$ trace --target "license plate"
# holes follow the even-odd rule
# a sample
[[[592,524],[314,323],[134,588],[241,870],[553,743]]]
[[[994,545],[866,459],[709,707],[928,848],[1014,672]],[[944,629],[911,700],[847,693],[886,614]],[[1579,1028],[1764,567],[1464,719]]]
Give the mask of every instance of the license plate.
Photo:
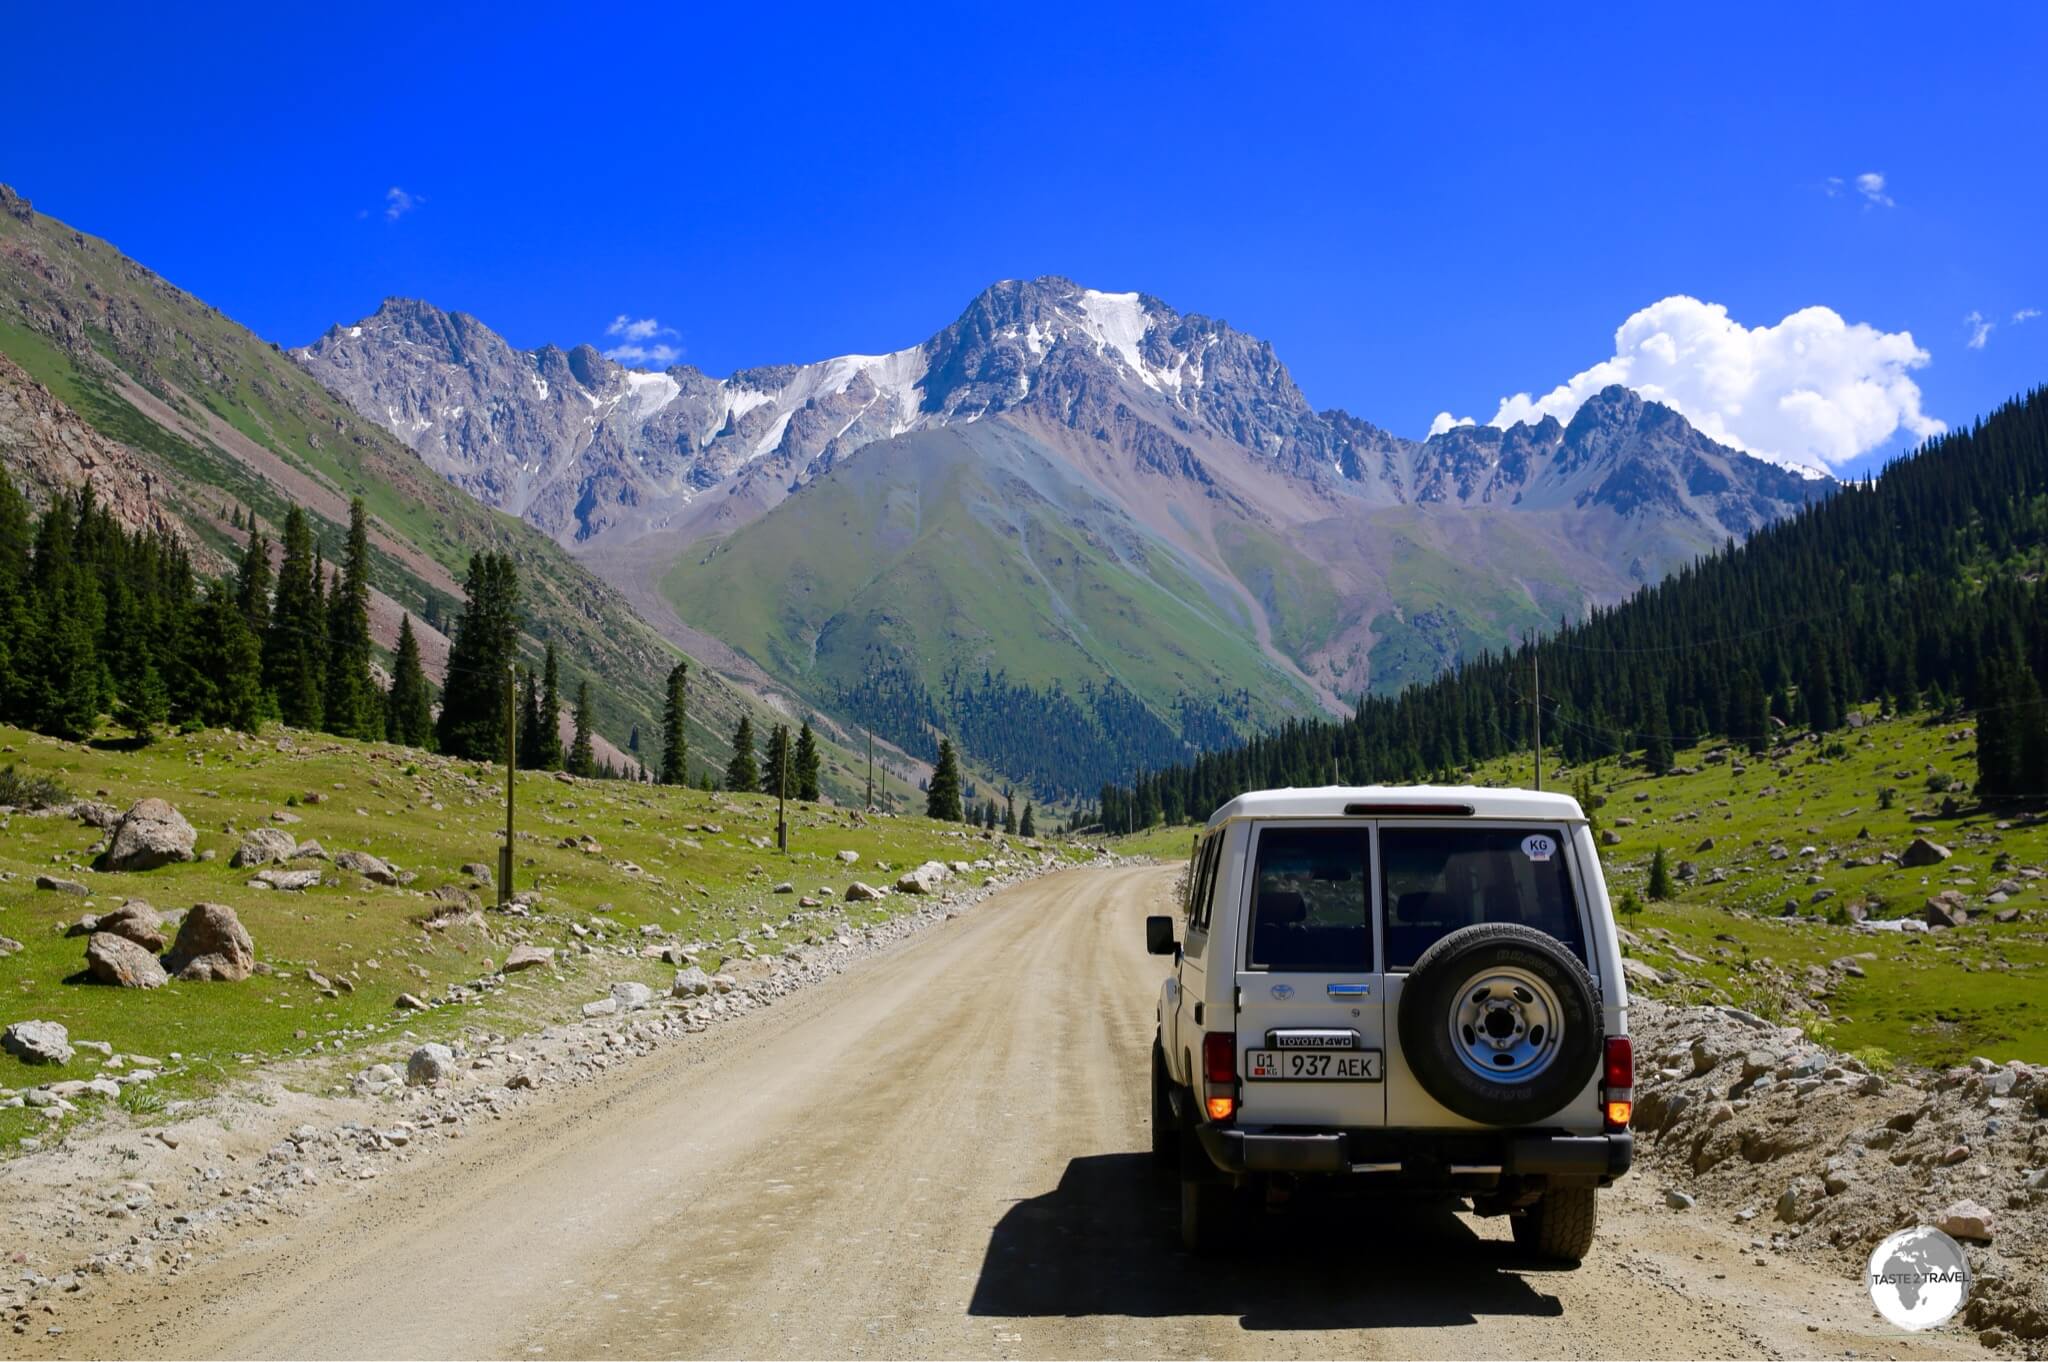
[[[1246,1076],[1248,1080],[1373,1082],[1382,1080],[1382,1054],[1376,1050],[1309,1052],[1290,1050],[1253,1050],[1246,1053]]]

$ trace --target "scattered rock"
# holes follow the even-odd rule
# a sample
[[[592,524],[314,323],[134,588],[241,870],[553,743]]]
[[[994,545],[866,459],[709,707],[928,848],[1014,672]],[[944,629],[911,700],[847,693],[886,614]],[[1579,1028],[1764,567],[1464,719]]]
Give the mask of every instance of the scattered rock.
[[[612,984],[611,996],[621,1010],[638,1010],[649,1006],[653,997],[652,989],[645,984],[629,981]]]
[[[883,897],[882,891],[863,882],[853,882],[848,888],[845,895],[846,901],[855,902],[878,900]]]
[[[508,974],[543,966],[551,966],[554,962],[555,954],[554,949],[529,945],[520,945],[510,950],[502,967],[502,972]]]
[[[416,996],[409,993],[401,993],[395,1001],[394,1006],[400,1010],[417,1011],[427,1010],[428,1004]]]
[[[35,880],[35,887],[40,890],[82,897],[90,896],[91,890],[82,883],[45,874],[38,874]]]
[[[93,929],[95,933],[108,933],[128,940],[152,955],[164,951],[166,944],[163,919],[151,905],[140,900],[130,900],[118,908],[96,918]]]
[[[1901,854],[1900,863],[1905,868],[1923,868],[1935,865],[1950,858],[1953,852],[1947,847],[1933,842],[1924,837],[1916,837]]]
[[[162,964],[179,981],[239,981],[247,978],[256,964],[253,942],[232,908],[220,904],[200,903],[184,915],[171,950]]]
[[[381,885],[396,886],[401,882],[398,872],[383,860],[366,852],[351,850],[336,853],[332,863],[339,869],[352,872]]]
[[[104,931],[92,933],[86,949],[87,972],[92,979],[104,984],[130,988],[154,988],[163,986],[168,980],[168,975],[153,953],[129,938]]]
[[[1965,1198],[1950,1205],[1941,1211],[1935,1220],[1935,1227],[1953,1238],[1981,1242],[1990,1242],[1994,1236],[1994,1218],[1992,1212],[1973,1200]]]
[[[123,816],[113,832],[111,845],[98,861],[99,869],[113,871],[144,871],[177,862],[189,862],[195,859],[196,831],[178,810],[165,800],[152,797],[137,801]]]
[[[952,872],[944,862],[928,861],[905,873],[897,880],[895,887],[898,892],[922,895],[934,894],[951,876]]]
[[[230,866],[234,868],[251,868],[289,861],[297,853],[297,843],[289,833],[274,827],[259,827],[248,832],[230,859]]]
[[[258,872],[250,881],[251,886],[283,891],[302,891],[319,886],[322,873],[316,869],[284,869],[274,868]]]
[[[1665,1206],[1673,1210],[1689,1210],[1695,1206],[1696,1200],[1692,1195],[1675,1189],[1668,1189],[1664,1195]]]
[[[488,865],[478,862],[464,863],[460,868],[460,873],[474,880],[488,882],[494,880],[496,872]]]
[[[1929,898],[1923,906],[1923,919],[1930,927],[1955,928],[1968,924],[1968,913],[1963,904],[1963,897],[1958,891],[1948,890]]]
[[[850,866],[858,863],[860,859],[860,852],[848,849],[843,849],[836,853],[838,861]]]
[[[1785,1223],[1801,1224],[1816,1214],[1826,1195],[1825,1186],[1819,1179],[1810,1175],[1801,1175],[1793,1178],[1779,1198],[1776,1208],[1776,1218]]]
[[[405,1081],[409,1086],[429,1086],[453,1078],[455,1071],[455,1054],[448,1046],[437,1043],[429,1043],[420,1046],[413,1051],[407,1062]]]
[[[710,992],[712,986],[710,977],[699,967],[693,965],[677,972],[671,987],[671,996],[682,997],[700,996]]]
[[[69,1041],[68,1029],[59,1023],[35,1020],[12,1023],[0,1036],[0,1049],[19,1058],[26,1063],[61,1065],[69,1063],[75,1052]]]

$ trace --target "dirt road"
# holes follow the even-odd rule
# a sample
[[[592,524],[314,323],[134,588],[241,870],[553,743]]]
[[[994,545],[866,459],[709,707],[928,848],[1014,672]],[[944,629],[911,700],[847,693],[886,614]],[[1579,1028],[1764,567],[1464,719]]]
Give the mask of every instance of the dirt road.
[[[1645,1178],[1609,1196],[1596,1252],[1579,1272],[1536,1272],[1511,1251],[1504,1224],[1392,1203],[1261,1224],[1256,1255],[1211,1264],[1178,1251],[1171,1195],[1147,1170],[1145,1081],[1158,967],[1143,954],[1141,919],[1168,892],[1170,869],[1071,871],[1006,893],[894,954],[504,1120],[298,1219],[256,1230],[171,1282],[108,1283],[59,1337],[13,1340],[24,1355],[323,1356],[1481,1356],[1968,1355],[1979,1351],[1964,1335],[1902,1336],[1882,1324],[1855,1281],[1820,1275],[1749,1248],[1749,1232],[1670,1216]]]

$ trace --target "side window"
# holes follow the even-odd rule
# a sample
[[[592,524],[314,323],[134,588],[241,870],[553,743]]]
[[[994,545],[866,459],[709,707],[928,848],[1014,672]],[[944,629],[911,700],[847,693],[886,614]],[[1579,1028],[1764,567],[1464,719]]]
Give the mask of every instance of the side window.
[[[1210,923],[1219,851],[1223,838],[1218,835],[1210,838],[1199,850],[1196,858],[1193,885],[1187,907],[1187,932],[1184,948],[1187,955],[1199,959],[1204,951]]]
[[[1470,826],[1443,828],[1382,826],[1380,841],[1386,921],[1385,938],[1388,970],[1407,970],[1431,945],[1454,930],[1480,923],[1518,923],[1555,937],[1583,961],[1586,954],[1577,901],[1562,851],[1563,836],[1558,828]]]
[[[1370,918],[1369,837],[1363,828],[1297,828],[1270,825],[1259,832],[1251,924],[1247,948],[1248,968],[1278,971],[1333,972],[1370,970],[1372,961]]]

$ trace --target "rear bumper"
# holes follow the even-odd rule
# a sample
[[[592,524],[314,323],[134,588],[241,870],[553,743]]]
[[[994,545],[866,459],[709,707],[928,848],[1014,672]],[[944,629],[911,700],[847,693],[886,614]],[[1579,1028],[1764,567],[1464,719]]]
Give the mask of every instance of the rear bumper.
[[[1386,1178],[1405,1185],[1482,1186],[1510,1178],[1606,1185],[1627,1172],[1632,1164],[1633,1142],[1631,1131],[1591,1135],[1540,1132],[1434,1131],[1318,1131],[1203,1124],[1195,1132],[1204,1151],[1219,1171],[1234,1175],[1251,1173],[1346,1174]]]

